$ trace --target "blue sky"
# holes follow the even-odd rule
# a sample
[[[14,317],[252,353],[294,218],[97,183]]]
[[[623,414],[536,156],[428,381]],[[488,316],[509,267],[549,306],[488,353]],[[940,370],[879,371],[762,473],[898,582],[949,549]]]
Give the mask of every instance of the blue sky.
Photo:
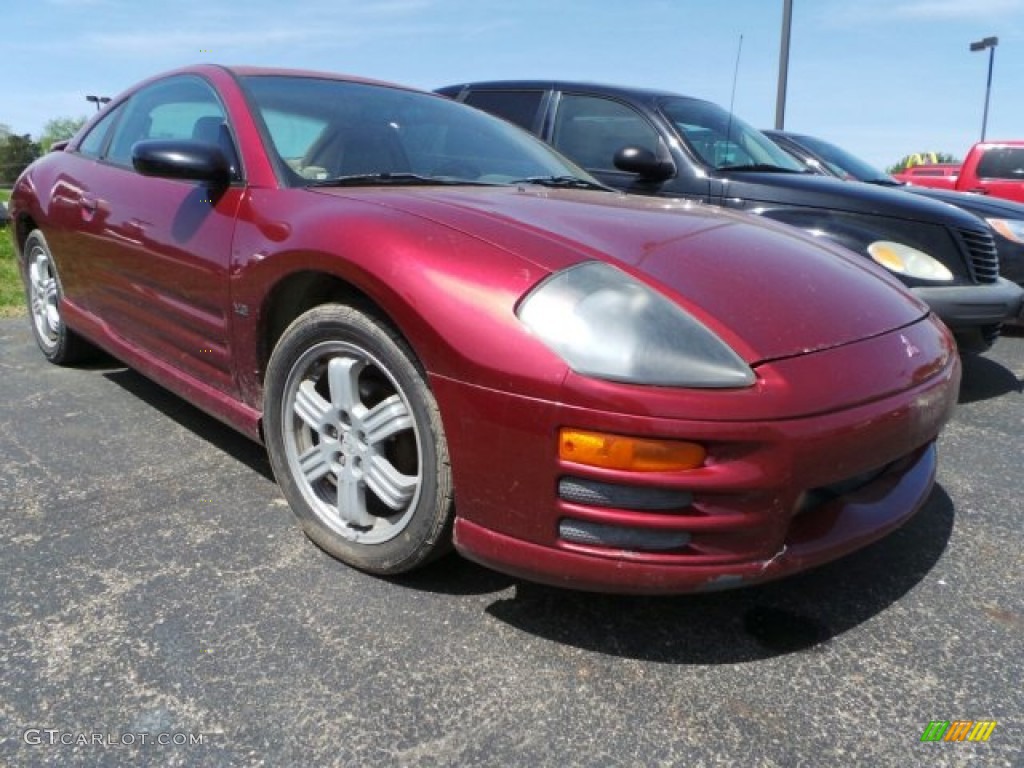
[[[740,117],[760,128],[774,124],[783,0],[271,0],[4,0],[5,85],[0,120],[17,132],[38,135],[49,118],[90,114],[85,94],[114,95],[145,76],[200,61],[322,69],[388,80],[428,89],[467,80],[533,77],[568,78],[662,88],[729,105],[739,38],[743,36],[734,107]],[[1024,138],[1024,0],[794,0],[786,127],[828,138],[879,166],[892,164],[907,153],[930,150],[962,155],[980,134],[989,53],[969,53],[970,41],[998,35],[987,138]]]

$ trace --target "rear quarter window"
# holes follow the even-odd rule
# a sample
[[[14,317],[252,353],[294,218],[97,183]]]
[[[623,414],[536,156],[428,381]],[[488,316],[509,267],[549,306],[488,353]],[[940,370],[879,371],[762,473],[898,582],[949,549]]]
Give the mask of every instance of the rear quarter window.
[[[537,91],[518,90],[516,91],[471,91],[463,101],[468,105],[498,116],[528,130],[534,130],[537,115],[540,107],[543,92]]]

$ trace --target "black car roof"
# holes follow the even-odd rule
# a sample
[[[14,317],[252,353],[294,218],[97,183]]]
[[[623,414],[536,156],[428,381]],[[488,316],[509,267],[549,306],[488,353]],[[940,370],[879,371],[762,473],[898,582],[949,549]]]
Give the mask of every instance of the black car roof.
[[[560,80],[495,80],[493,81],[475,81],[446,86],[438,90],[457,93],[466,88],[485,90],[543,90],[578,91],[630,98],[650,102],[662,97],[695,98],[686,95],[664,90],[592,82]]]

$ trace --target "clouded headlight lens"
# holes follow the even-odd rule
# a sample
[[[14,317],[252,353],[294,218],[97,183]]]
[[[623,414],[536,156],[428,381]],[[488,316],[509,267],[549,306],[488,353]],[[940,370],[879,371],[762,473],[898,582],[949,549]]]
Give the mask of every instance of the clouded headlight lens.
[[[1024,244],[1024,220],[1018,220],[990,218],[986,220],[989,225],[1005,238],[1018,243]]]
[[[949,281],[953,279],[953,275],[947,267],[926,253],[901,243],[889,241],[877,241],[870,244],[867,249],[869,254],[877,263],[895,273],[921,279],[937,281]]]
[[[598,262],[588,262],[556,273],[535,287],[521,303],[517,311],[520,320],[577,373],[602,379],[649,385],[707,388],[747,387],[756,381],[753,372],[739,356],[710,330],[671,301],[612,266]]]

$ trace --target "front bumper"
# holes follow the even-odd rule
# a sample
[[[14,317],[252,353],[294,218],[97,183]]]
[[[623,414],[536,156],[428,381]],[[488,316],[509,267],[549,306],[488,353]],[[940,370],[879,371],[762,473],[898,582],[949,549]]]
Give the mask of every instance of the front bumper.
[[[594,591],[657,594],[720,590],[761,583],[824,564],[882,538],[909,520],[927,500],[935,478],[936,450],[933,443],[908,456],[883,477],[853,493],[794,518],[781,547],[772,557],[732,562],[678,563],[667,556],[660,562],[640,557],[632,559],[625,552],[612,561],[606,552],[577,545],[541,546],[490,530],[461,517],[457,519],[454,532],[457,549],[469,559],[513,575],[557,586]]]
[[[815,403],[812,411],[796,417],[730,420],[729,393],[709,393],[704,418],[627,414],[519,396],[440,378],[432,380],[448,433],[457,502],[454,542],[464,556],[505,573],[555,585],[603,592],[676,593],[733,587],[781,577],[837,558],[877,540],[909,519],[929,497],[935,473],[935,437],[952,412],[958,393],[960,370],[956,355],[923,356],[908,367],[899,390],[865,400],[852,400],[848,390],[835,397],[856,404],[845,407]],[[684,472],[637,473],[578,465],[558,459],[556,435],[563,425],[631,435],[692,440],[707,446],[709,459],[701,468]],[[885,336],[844,347],[759,366],[761,380],[784,382],[818,371],[817,388],[840,390],[853,371],[874,363],[874,374],[891,388],[897,358],[927,347],[930,321],[894,334],[902,339],[898,356]],[[659,509],[591,502],[577,494],[563,492],[569,484],[628,489],[619,498],[651,497]],[[637,545],[610,545],[567,535],[569,531],[619,531]],[[674,494],[683,500],[674,508],[659,501]]]
[[[961,286],[919,286],[910,289],[916,296],[927,303],[935,314],[948,326],[955,331],[1013,321],[1020,317],[1024,300],[1024,289],[1004,278],[997,278],[996,283]]]

